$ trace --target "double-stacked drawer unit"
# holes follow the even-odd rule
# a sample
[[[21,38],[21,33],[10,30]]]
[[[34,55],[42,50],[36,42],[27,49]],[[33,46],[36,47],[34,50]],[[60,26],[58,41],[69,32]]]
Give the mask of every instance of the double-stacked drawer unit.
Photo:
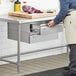
[[[28,43],[32,43],[44,41],[52,40],[53,39],[57,39],[58,37],[58,32],[61,32],[63,29],[61,25],[63,24],[59,24],[53,27],[48,27],[47,24],[49,21],[39,21],[37,22],[28,23],[24,24],[26,23],[22,24],[21,25],[21,32],[20,30],[21,34],[20,38],[21,36],[21,41],[24,42]],[[14,23],[10,24],[12,23],[8,23],[8,39],[17,40],[18,38],[18,25],[17,25]]]

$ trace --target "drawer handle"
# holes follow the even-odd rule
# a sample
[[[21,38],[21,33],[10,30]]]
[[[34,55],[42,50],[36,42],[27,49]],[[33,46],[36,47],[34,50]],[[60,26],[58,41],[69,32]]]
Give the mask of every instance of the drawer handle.
[[[44,27],[42,26],[47,26],[48,28],[48,24],[42,24],[39,26]]]

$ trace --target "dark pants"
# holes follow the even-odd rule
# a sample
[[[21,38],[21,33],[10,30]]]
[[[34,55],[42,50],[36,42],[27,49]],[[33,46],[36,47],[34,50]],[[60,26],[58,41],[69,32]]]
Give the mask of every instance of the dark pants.
[[[76,72],[76,44],[70,44],[68,45],[70,49],[69,60],[70,58],[69,70],[72,72]]]

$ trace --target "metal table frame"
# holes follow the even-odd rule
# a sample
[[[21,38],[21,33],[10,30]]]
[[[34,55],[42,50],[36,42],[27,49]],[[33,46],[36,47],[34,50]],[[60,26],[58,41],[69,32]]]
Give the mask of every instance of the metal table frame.
[[[15,64],[17,65],[17,71],[19,74],[20,70],[20,63],[21,65],[20,57],[21,55],[28,54],[30,53],[43,51],[51,49],[55,49],[65,47],[67,47],[67,53],[68,51],[68,46],[66,45],[60,46],[49,48],[37,50],[35,51],[36,50],[28,52],[20,53],[20,43],[21,37],[20,39],[21,34],[20,30],[21,32],[21,24],[19,23],[17,23],[18,27],[18,34],[17,47],[17,54],[10,55],[1,57],[0,60],[1,61],[3,61]],[[5,59],[6,58],[13,57],[16,56],[17,56],[17,62],[15,62]],[[2,19],[1,21],[3,21]],[[7,22],[7,21],[6,20],[6,22]]]

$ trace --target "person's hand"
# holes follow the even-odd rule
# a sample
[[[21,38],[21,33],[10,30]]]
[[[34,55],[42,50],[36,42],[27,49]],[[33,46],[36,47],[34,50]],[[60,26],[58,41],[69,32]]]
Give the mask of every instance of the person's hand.
[[[49,22],[48,25],[50,27],[55,25],[55,22],[53,20]]]

